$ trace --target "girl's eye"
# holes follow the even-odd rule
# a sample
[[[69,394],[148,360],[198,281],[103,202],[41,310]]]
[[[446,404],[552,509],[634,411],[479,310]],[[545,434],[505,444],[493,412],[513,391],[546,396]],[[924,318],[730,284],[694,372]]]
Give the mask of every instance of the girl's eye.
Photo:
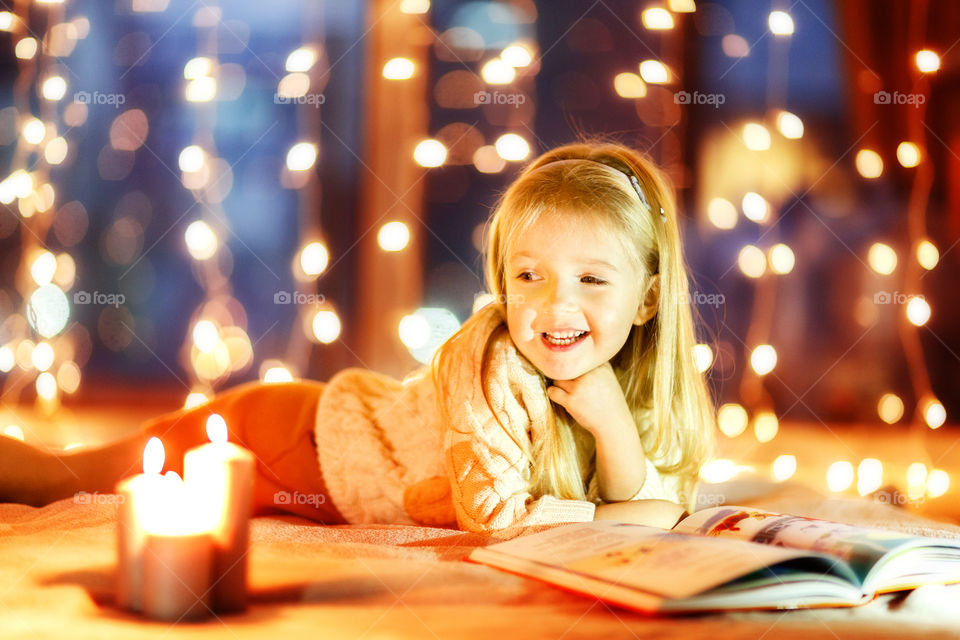
[[[582,280],[588,282],[592,284],[597,284],[599,285],[606,284],[606,281],[599,278],[595,276],[583,276]]]
[[[526,281],[532,278],[533,274],[530,272],[521,272],[517,277],[518,277],[518,279]],[[529,278],[527,277],[525,276],[529,276]]]

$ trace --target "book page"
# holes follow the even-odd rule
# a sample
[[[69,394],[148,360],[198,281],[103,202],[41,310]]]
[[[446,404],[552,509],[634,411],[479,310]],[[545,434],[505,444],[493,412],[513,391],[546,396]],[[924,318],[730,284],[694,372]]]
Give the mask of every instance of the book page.
[[[484,551],[496,551],[554,566],[561,567],[671,598],[690,597],[766,566],[805,554],[795,550],[748,545],[733,540],[711,539],[683,535],[657,528],[612,521],[595,521],[514,539],[485,547]]]
[[[721,506],[696,512],[677,525],[674,531],[710,537],[734,538],[769,545],[821,552],[840,558],[848,564],[862,583],[870,569],[888,552],[914,540],[914,536],[895,532],[868,528],[807,517],[775,513],[753,508],[736,506]]]

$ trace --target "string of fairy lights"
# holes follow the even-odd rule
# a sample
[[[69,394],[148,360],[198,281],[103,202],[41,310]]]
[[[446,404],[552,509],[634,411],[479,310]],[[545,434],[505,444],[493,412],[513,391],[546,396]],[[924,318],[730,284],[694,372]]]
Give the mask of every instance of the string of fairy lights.
[[[0,335],[5,341],[0,348],[0,371],[6,375],[1,396],[4,401],[16,401],[24,390],[33,385],[39,408],[51,415],[59,405],[61,393],[73,394],[80,385],[80,362],[86,357],[77,336],[85,333],[82,328],[68,327],[69,302],[65,293],[73,284],[76,272],[74,259],[67,250],[56,254],[47,248],[47,238],[57,221],[56,192],[50,177],[50,170],[66,162],[72,149],[67,138],[71,127],[85,118],[85,105],[60,108],[68,89],[69,66],[63,62],[72,52],[78,40],[88,37],[89,23],[83,16],[66,22],[63,2],[34,3],[16,2],[13,11],[0,11],[0,31],[9,32],[18,66],[13,105],[2,110],[15,135],[7,143],[14,145],[8,174],[0,183],[0,201],[16,218],[10,232],[19,227],[20,251],[15,278],[15,293],[2,292],[1,303],[9,310],[20,310],[7,315],[0,326]],[[4,434],[24,438],[22,426],[11,424],[3,429]]]
[[[745,244],[738,253],[737,264],[743,275],[757,282],[757,292],[745,346],[750,367],[741,383],[741,395],[748,399],[750,411],[737,401],[721,405],[716,419],[721,432],[731,439],[740,436],[752,422],[757,442],[769,442],[777,436],[779,422],[761,382],[778,365],[775,345],[765,343],[770,331],[770,314],[756,318],[769,305],[776,287],[776,277],[792,272],[797,258],[786,243],[775,243],[766,250],[753,244]],[[901,336],[917,401],[913,425],[937,429],[947,421],[944,407],[932,392],[915,331],[928,322],[932,307],[920,292],[919,278],[911,266],[930,271],[939,263],[939,250],[926,235],[926,207],[918,204],[910,212],[910,259],[903,288]],[[761,154],[770,150],[773,134],[789,142],[804,137],[803,121],[780,104],[771,111],[770,122],[744,121],[738,135],[745,151]],[[719,230],[732,230],[737,224],[740,212],[754,224],[772,226],[774,207],[761,193],[752,190],[743,194],[740,208],[724,197],[711,198],[705,214],[710,223]],[[857,492],[865,496],[883,485],[883,462],[874,458],[864,458],[855,469],[849,460],[834,461],[826,470],[825,482],[830,491],[843,492],[855,484]],[[624,71],[613,80],[616,92],[623,98],[642,99],[647,95],[647,86],[675,82],[674,72],[660,60],[645,60],[639,64],[639,74]],[[949,488],[949,475],[943,469],[929,469],[920,461],[908,464],[904,478],[907,497],[912,501],[944,495]],[[694,2],[669,2],[669,9],[658,7],[644,9],[640,17],[645,28],[652,31],[665,31],[675,28],[674,14],[695,12]],[[865,263],[879,276],[891,276],[897,269],[898,253],[890,244],[877,240],[866,250]],[[883,174],[883,158],[878,151],[865,146],[856,152],[855,168],[863,178],[876,179]],[[931,161],[924,156],[920,139],[900,141],[894,153],[898,163],[907,170]],[[886,423],[895,424],[905,416],[904,400],[891,390],[877,399],[877,415]],[[787,11],[775,10],[768,13],[768,30],[775,40],[789,41],[795,30],[793,18]],[[939,55],[926,49],[916,52],[917,87],[926,86],[925,78],[940,69]],[[743,467],[728,459],[719,459],[704,467],[703,478],[717,482],[732,478]],[[770,472],[778,480],[788,480],[797,470],[796,456],[785,454],[774,459]],[[749,55],[749,45],[743,37],[731,32],[722,38],[723,51],[732,58]],[[697,344],[694,355],[701,372],[711,368],[714,356],[709,345]],[[887,300],[863,298],[857,314],[877,317],[876,305]],[[911,132],[916,136],[924,134],[922,128],[914,125]],[[783,80],[786,70],[772,76]],[[915,109],[915,118],[922,118],[922,111]]]
[[[192,15],[198,50],[183,66],[184,99],[196,113],[193,139],[176,158],[182,184],[195,200],[184,221],[183,238],[203,299],[186,322],[180,362],[191,383],[185,406],[201,404],[230,377],[247,371],[259,360],[258,377],[265,382],[292,380],[307,369],[310,344],[330,344],[338,339],[342,328],[335,304],[317,291],[331,258],[321,221],[319,174],[321,106],[330,64],[318,20],[304,21],[303,43],[286,55],[282,75],[278,75],[274,100],[296,116],[298,132],[287,151],[278,185],[297,192],[300,245],[288,264],[297,290],[276,295],[301,298],[286,354],[256,354],[247,329],[246,313],[230,286],[233,257],[227,242],[232,233],[223,204],[234,180],[231,165],[219,156],[214,138],[217,104],[242,90],[242,68],[223,57],[218,36],[224,24],[223,9],[209,1]],[[0,202],[17,210],[21,247],[16,284],[20,312],[8,313],[1,326],[0,373],[4,373],[3,400],[17,399],[24,388],[33,383],[38,403],[51,413],[62,395],[76,392],[91,338],[82,325],[68,323],[76,266],[68,251],[50,252],[44,240],[58,217],[87,219],[80,202],[57,206],[49,169],[72,160],[69,130],[85,123],[87,108],[83,100],[63,101],[70,88],[69,69],[62,63],[91,28],[86,17],[65,20],[64,1],[17,2],[15,11],[0,12],[0,30],[10,32],[19,67],[12,110],[17,122],[15,148],[7,175],[0,183]],[[428,169],[453,164],[470,165],[481,174],[496,174],[530,157],[536,75],[539,71],[538,42],[528,37],[494,49],[469,27],[458,25],[434,36],[433,50],[439,62],[453,62],[457,68],[441,74],[431,89],[438,107],[488,115],[483,129],[455,121],[412,146],[408,160]],[[908,250],[877,239],[862,256],[880,282],[889,282],[902,268],[904,301],[889,308],[903,311],[899,328],[916,400],[913,424],[934,430],[946,422],[945,408],[932,392],[916,333],[929,320],[933,309],[921,292],[919,271],[935,270],[941,254],[926,234],[925,188],[929,191],[930,160],[923,149],[923,110],[913,110],[909,137],[892,150],[864,146],[855,153],[854,167],[865,180],[883,176],[885,156],[894,156],[901,167],[916,170],[915,198],[911,200]],[[743,348],[750,367],[741,380],[740,401],[721,405],[716,419],[723,435],[735,439],[750,427],[758,443],[772,442],[780,427],[763,380],[777,368],[777,348],[771,343],[769,305],[780,277],[792,272],[798,258],[785,242],[772,242],[765,249],[757,243],[744,244],[737,254],[736,268],[756,285],[755,303]],[[668,40],[684,16],[698,11],[694,0],[668,0],[664,6],[645,6],[639,14],[643,28],[662,37],[662,55],[640,61],[637,70],[620,72],[611,80],[615,94],[640,104],[680,81],[680,61],[669,58]],[[777,196],[760,187],[707,198],[703,219],[720,233],[737,228],[741,215],[776,240]],[[733,132],[743,152],[762,158],[773,147],[798,143],[804,136],[804,121],[787,110],[782,91],[771,90],[768,118],[741,122]],[[460,326],[448,309],[422,307],[404,316],[397,328],[398,338],[419,362],[428,362],[434,349]],[[869,457],[856,466],[840,459],[829,466],[824,480],[833,492],[855,488],[862,496],[882,486],[883,462]],[[910,498],[942,496],[949,488],[948,473],[916,461],[908,466],[905,484]],[[378,228],[377,244],[386,253],[406,250],[412,231],[404,220],[388,220]],[[790,13],[775,9],[767,17],[774,52],[784,53],[796,28]],[[400,83],[426,71],[416,61],[400,54],[383,60],[382,79]],[[924,49],[915,53],[916,92],[925,93],[941,62],[935,51]],[[877,415],[884,423],[899,424],[907,413],[904,400],[892,390],[877,398]],[[723,458],[704,467],[703,479],[722,482],[745,467]],[[750,46],[740,34],[724,33],[721,50],[730,58],[750,56]],[[785,453],[772,462],[770,473],[779,481],[797,472],[797,458]],[[527,4],[494,2],[518,22],[537,20]],[[715,364],[712,346],[700,343],[692,355],[703,373]],[[407,15],[429,15],[430,0],[403,0],[398,10]],[[131,0],[133,12],[163,12],[168,0]],[[879,312],[874,300],[858,302],[857,317],[875,317]],[[489,117],[504,102],[516,108],[508,119]],[[474,297],[474,311],[491,300],[487,293]],[[5,427],[4,434],[24,438],[20,426]],[[137,117],[123,119],[125,129],[137,129]],[[781,54],[782,73],[770,74],[783,82],[786,56]],[[11,307],[15,301],[4,291],[0,302]],[[472,231],[479,250],[481,225]],[[146,131],[128,150],[142,146]]]

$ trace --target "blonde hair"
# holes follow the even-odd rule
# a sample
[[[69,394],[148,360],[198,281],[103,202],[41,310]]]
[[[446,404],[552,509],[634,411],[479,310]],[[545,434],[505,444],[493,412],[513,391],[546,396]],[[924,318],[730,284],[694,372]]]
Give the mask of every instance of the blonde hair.
[[[646,454],[660,460],[659,471],[680,477],[680,500],[688,511],[694,511],[699,468],[713,452],[714,408],[703,375],[696,368],[692,350],[696,342],[692,307],[689,303],[687,269],[682,253],[673,193],[668,181],[653,164],[628,147],[608,142],[582,142],[560,146],[534,159],[505,191],[489,223],[485,256],[485,279],[496,309],[506,319],[506,284],[505,263],[514,240],[542,216],[573,215],[614,229],[647,283],[654,274],[660,273],[660,295],[657,313],[642,326],[634,326],[623,348],[611,361],[633,416]],[[581,429],[562,406],[552,403],[546,437],[534,441],[532,452],[526,442],[518,443],[532,467],[532,493],[537,497],[548,494],[567,499],[586,499],[574,429]],[[432,368],[436,389],[443,389],[471,345],[484,338],[478,312],[435,352]],[[627,178],[618,171],[635,175],[651,209],[644,207]],[[449,425],[448,399],[439,393],[441,410]],[[541,383],[546,397],[546,379],[541,375]],[[486,395],[485,380],[479,381]],[[495,334],[486,338],[490,346]],[[590,464],[595,473],[595,457]]]

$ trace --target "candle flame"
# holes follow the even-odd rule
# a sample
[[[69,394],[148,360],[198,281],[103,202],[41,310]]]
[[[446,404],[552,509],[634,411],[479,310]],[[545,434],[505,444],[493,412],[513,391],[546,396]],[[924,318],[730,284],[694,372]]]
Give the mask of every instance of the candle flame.
[[[159,474],[163,467],[165,456],[163,445],[159,438],[155,437],[151,437],[145,446],[143,458],[143,469],[144,473],[155,473]]]
[[[209,440],[214,443],[225,443],[228,439],[228,429],[224,418],[218,414],[211,414],[208,418],[206,424],[206,431]]]

